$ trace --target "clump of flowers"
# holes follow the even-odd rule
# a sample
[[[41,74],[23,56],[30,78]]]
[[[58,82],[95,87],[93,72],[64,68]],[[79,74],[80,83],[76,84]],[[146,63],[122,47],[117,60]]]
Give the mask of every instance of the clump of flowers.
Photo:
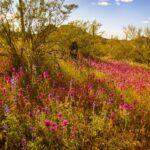
[[[64,125],[64,127],[69,125],[69,124],[68,120],[63,120],[62,125],[63,127]]]
[[[49,120],[45,120],[45,125],[48,129],[49,130],[53,132],[56,132],[58,129],[58,124],[55,122]]]
[[[150,113],[148,97],[149,93],[146,91],[145,95],[141,96],[141,93],[137,93],[142,100],[138,100],[135,104],[134,101],[138,96],[132,99],[126,99],[123,93],[124,90],[131,86],[135,88],[137,85],[136,91],[140,87],[145,88],[149,86],[146,82],[146,76],[148,80],[149,73],[144,70],[130,67],[129,65],[112,62],[99,62],[94,60],[90,62],[90,66],[102,71],[109,75],[108,78],[98,79],[92,73],[88,72],[88,76],[82,83],[77,81],[73,78],[69,77],[63,73],[56,73],[56,75],[53,79],[49,80],[50,78],[49,72],[45,71],[39,76],[35,76],[34,82],[24,78],[25,72],[21,68],[18,70],[12,69],[13,76],[9,75],[4,80],[0,81],[0,129],[2,133],[2,137],[1,138],[4,142],[3,146],[8,144],[8,149],[32,149],[42,149],[43,147],[46,149],[65,149],[69,147],[73,147],[73,149],[82,149],[82,147],[93,149],[99,149],[99,147],[111,149],[148,149],[149,147],[149,121],[149,117]],[[140,80],[140,72],[140,70],[145,78],[139,81],[137,76],[138,74]],[[83,63],[83,68],[76,70],[82,73],[82,69],[87,65]],[[132,72],[135,76],[131,77]],[[86,63],[89,63],[88,59]]]
[[[45,120],[45,125],[46,127],[50,127],[52,124],[53,123],[49,120]]]
[[[127,112],[132,110],[133,108],[133,106],[128,104],[124,102],[121,102],[120,106],[118,107],[122,110],[127,111]]]
[[[43,79],[49,79],[50,77],[48,71],[44,71],[42,75]]]

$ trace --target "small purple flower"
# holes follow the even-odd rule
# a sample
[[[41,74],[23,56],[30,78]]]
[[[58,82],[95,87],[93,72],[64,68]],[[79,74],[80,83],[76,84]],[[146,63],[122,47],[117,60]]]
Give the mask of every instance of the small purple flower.
[[[95,109],[96,105],[96,103],[94,101],[92,105],[93,109]]]
[[[35,128],[31,127],[29,129],[30,132],[34,132],[35,130]]]
[[[15,77],[11,77],[13,78],[10,80],[10,82],[13,88],[14,86],[15,88],[16,82],[16,81]]]
[[[6,106],[4,109],[5,112],[8,113],[10,109],[9,106]]]
[[[27,143],[26,139],[22,139],[21,144],[22,147],[26,147]]]

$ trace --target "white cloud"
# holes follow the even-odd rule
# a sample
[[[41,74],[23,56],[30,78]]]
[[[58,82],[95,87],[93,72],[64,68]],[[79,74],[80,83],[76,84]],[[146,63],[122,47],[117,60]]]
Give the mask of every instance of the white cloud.
[[[150,24],[150,17],[147,19],[142,21],[143,24]]]
[[[108,5],[114,4],[109,1],[111,0],[100,0],[96,3],[97,2],[92,2],[91,5],[105,6],[110,6]],[[120,5],[122,4],[120,3],[130,3],[134,1],[135,0],[113,0],[115,4],[119,6]]]
[[[116,2],[129,3],[135,1],[133,0],[115,0]]]
[[[149,20],[145,20],[141,22],[144,24],[148,24],[149,22]]]
[[[116,4],[117,5],[121,5],[121,3],[130,3],[134,1],[135,0],[115,0]]]
[[[108,1],[106,0],[105,0],[100,0],[97,4],[97,5],[102,6],[108,6],[112,4]]]

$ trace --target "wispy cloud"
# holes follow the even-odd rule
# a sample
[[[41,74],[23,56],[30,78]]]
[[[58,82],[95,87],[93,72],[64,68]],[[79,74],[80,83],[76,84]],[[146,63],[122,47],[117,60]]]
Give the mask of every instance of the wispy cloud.
[[[135,0],[115,0],[116,4],[117,5],[121,5],[121,3],[130,3],[134,1]]]
[[[108,6],[112,4],[107,0],[101,0],[99,1],[98,1],[97,5],[102,6]]]
[[[150,16],[149,18],[142,21],[143,24],[150,24]]]
[[[116,2],[129,3],[135,1],[133,0],[115,0]]]
[[[93,5],[104,6],[102,7],[107,6],[109,6],[113,4],[115,4],[119,6],[120,5],[122,4],[120,3],[130,3],[134,1],[135,0],[113,0],[113,2],[110,2],[110,0],[99,0],[97,3],[95,2],[90,3]]]

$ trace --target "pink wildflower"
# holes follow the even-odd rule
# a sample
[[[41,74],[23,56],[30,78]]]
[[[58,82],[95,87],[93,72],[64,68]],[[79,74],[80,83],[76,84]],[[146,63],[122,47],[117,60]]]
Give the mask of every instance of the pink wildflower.
[[[49,74],[48,71],[44,71],[42,75],[44,79],[48,79],[49,78]]]
[[[58,124],[55,122],[54,122],[51,124],[50,131],[52,131],[56,132],[58,129]]]
[[[128,111],[132,110],[133,107],[130,105],[124,102],[122,102],[119,107],[119,108],[123,110]]]
[[[63,125],[64,126],[68,126],[69,124],[68,120],[63,120],[62,126]]]
[[[52,122],[49,120],[45,120],[45,126],[49,127],[50,126],[52,125]]]
[[[11,83],[11,79],[10,76],[6,76],[5,79],[6,83],[9,84]]]
[[[62,119],[62,115],[63,116],[61,112],[60,111],[57,115],[58,119]]]

